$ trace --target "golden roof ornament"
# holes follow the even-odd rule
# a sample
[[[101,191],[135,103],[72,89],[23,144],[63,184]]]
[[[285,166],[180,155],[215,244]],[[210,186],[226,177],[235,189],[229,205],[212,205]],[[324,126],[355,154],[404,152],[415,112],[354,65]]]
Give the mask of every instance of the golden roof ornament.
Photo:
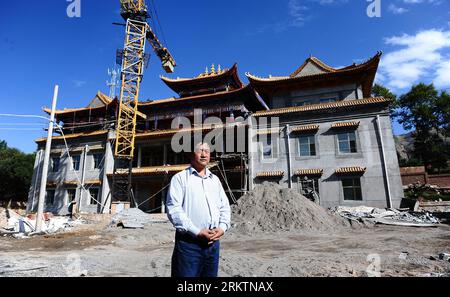
[[[212,64],[211,69],[211,74],[216,74],[215,70],[215,66],[216,65]]]

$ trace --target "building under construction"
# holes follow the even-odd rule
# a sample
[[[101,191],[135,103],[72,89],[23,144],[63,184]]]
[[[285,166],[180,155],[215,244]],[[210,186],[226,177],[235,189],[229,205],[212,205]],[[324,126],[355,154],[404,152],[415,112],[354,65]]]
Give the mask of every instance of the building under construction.
[[[220,178],[232,203],[256,184],[267,180],[305,192],[305,180],[309,182],[318,203],[326,207],[340,205],[399,206],[403,193],[394,141],[389,116],[389,99],[370,96],[381,53],[363,63],[337,69],[331,67],[311,56],[289,76],[261,78],[248,73],[249,84],[245,85],[240,79],[236,65],[226,69],[212,67],[193,78],[160,78],[168,87],[177,93],[177,97],[138,103],[137,110],[142,116],[136,121],[135,152],[132,162],[131,186],[133,194],[127,203],[149,212],[163,212],[167,186],[174,174],[188,167],[189,160],[183,152],[174,153],[172,141],[174,136],[179,134],[207,136],[210,131],[220,126],[205,123],[211,118],[219,119],[222,124],[223,148],[235,148],[212,151],[211,171]],[[107,213],[121,205],[112,195],[115,163],[114,151],[119,103],[117,98],[110,98],[99,91],[86,107],[56,111],[56,119],[63,129],[53,137],[45,205],[45,211],[63,214],[73,211],[99,213]],[[38,147],[33,178],[29,196],[28,212],[36,211],[40,180],[42,176],[43,151],[46,139],[36,139]],[[188,119],[192,126],[187,127],[179,119]]]

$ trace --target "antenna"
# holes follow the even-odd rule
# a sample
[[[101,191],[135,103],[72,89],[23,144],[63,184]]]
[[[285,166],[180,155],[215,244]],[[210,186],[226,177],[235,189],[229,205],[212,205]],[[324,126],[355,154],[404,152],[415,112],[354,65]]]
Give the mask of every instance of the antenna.
[[[114,67],[112,70],[108,69],[108,75],[112,77],[111,78],[110,81],[107,81],[106,84],[109,88],[109,97],[113,99],[116,97],[116,91],[118,84],[117,75],[118,77],[118,72]]]

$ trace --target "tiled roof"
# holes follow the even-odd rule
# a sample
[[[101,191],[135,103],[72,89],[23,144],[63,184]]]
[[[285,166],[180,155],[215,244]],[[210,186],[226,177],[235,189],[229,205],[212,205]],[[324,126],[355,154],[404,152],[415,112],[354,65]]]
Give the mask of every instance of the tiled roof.
[[[99,185],[101,184],[101,180],[97,179],[93,180],[88,180],[83,183],[86,185]],[[69,186],[76,186],[80,184],[78,180],[74,180],[70,181],[66,181],[65,180],[64,185]]]
[[[210,72],[207,74],[203,73],[193,78],[174,78],[176,79],[166,77],[161,75],[160,78],[165,82],[171,83],[184,82],[190,82],[201,81],[208,78],[216,78],[221,76],[225,76],[232,72],[236,71],[237,67],[237,64],[235,64],[229,69],[222,70],[220,71]]]
[[[99,91],[98,91],[96,95],[105,105],[106,106],[93,107],[73,108],[67,108],[60,110],[56,110],[55,113],[57,115],[62,115],[64,114],[76,112],[90,110],[104,109],[108,104],[112,103],[113,99]],[[44,107],[43,109],[46,113],[50,114],[52,109]]]
[[[333,128],[339,128],[354,127],[358,127],[360,123],[359,121],[353,121],[349,122],[343,122],[335,123],[330,126]]]
[[[343,167],[339,168],[334,172],[337,174],[355,173],[363,173],[367,170],[366,169],[365,167],[352,166],[354,167]]]
[[[258,130],[256,131],[256,135],[261,135],[276,134],[280,132],[280,131],[279,127],[278,129],[274,128],[276,129],[268,129]]]
[[[265,171],[257,173],[256,177],[280,177],[284,176],[285,172],[283,171]]]
[[[323,169],[299,169],[294,172],[294,175],[298,176],[311,175],[322,175],[323,173]]]
[[[95,136],[98,135],[106,134],[109,132],[106,130],[99,130],[97,131],[96,131],[84,133],[66,134],[64,135],[66,139],[69,139],[83,137]],[[39,143],[42,142],[46,142],[47,137],[43,137],[43,138],[36,139],[35,142]],[[53,135],[52,140],[61,140],[65,138],[62,136],[54,136]]]
[[[176,173],[182,171],[191,166],[190,164],[177,164],[177,165],[155,166],[150,167],[134,168],[132,170],[132,175],[136,176],[155,175],[165,175],[171,173]],[[206,167],[210,169],[218,165],[216,164],[218,163],[211,163]],[[121,174],[127,174],[127,170],[123,170],[125,171]],[[120,171],[117,173],[120,175]],[[110,176],[113,174],[107,174]]]
[[[347,107],[356,106],[368,105],[380,103],[387,103],[392,100],[382,97],[370,97],[370,98],[350,100],[340,101],[325,103],[306,105],[302,106],[290,107],[281,108],[264,111],[258,111],[252,115],[256,117],[278,115],[292,113],[313,111],[330,109]]]
[[[136,168],[132,168],[134,169],[132,171],[133,175],[155,175],[166,174],[175,172],[179,172],[189,167],[191,165],[187,164],[182,164],[184,165],[161,166],[152,167]]]
[[[301,132],[314,131],[319,129],[319,125],[303,125],[299,126],[293,126],[292,125],[291,132]]]
[[[263,101],[259,99],[259,98],[253,90],[250,85],[246,85],[236,89],[228,91],[222,91],[210,94],[195,95],[187,97],[175,98],[174,97],[165,99],[148,102],[139,102],[140,107],[160,105],[161,104],[167,103],[184,102],[194,100],[221,98],[223,96],[236,95],[242,92],[250,92],[264,108],[268,109]]]
[[[335,72],[338,70],[326,64],[316,57],[310,56],[312,57],[307,58],[303,64],[296,70],[290,75],[291,78],[296,76],[305,68],[309,61],[310,62],[329,72]]]
[[[308,61],[313,61],[315,64],[328,71],[327,73],[321,73],[317,74],[307,75],[307,77],[318,77],[332,73],[343,73],[351,71],[358,69],[363,68],[369,65],[373,62],[378,62],[380,58],[382,53],[378,52],[377,54],[363,63],[356,65],[356,64],[345,67],[344,68],[336,69],[327,65],[318,59],[314,57],[313,58],[309,58],[293,73],[289,76],[281,76],[265,78],[259,77],[251,74],[247,72],[246,75],[250,81],[257,82],[272,82],[293,80],[305,78],[303,77],[295,77],[306,65]]]

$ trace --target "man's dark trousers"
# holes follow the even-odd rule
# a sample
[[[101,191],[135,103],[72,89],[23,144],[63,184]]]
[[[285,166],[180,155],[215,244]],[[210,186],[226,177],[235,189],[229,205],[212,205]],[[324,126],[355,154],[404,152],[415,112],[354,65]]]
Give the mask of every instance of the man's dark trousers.
[[[175,245],[172,257],[172,264],[171,273],[172,277],[217,277],[218,275],[220,245],[220,241],[216,241],[212,244],[208,245],[206,242],[202,242],[198,239],[193,237],[188,234],[179,234],[177,231]]]

